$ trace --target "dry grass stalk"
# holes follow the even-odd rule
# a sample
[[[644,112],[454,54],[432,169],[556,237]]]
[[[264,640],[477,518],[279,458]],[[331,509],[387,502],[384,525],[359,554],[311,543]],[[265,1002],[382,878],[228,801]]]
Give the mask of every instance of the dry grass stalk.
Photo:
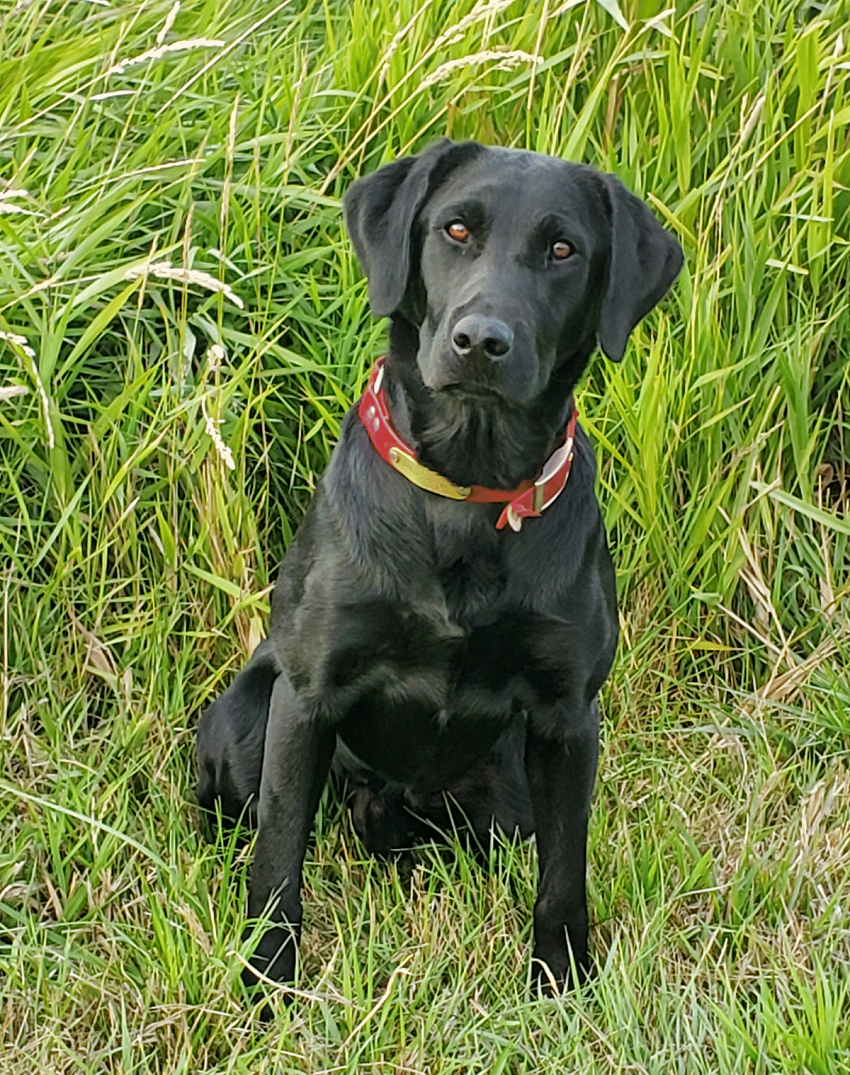
[[[26,356],[31,359],[35,358],[36,354],[35,350],[29,346],[25,337],[15,333],[0,330],[0,340],[5,341],[21,349]]]
[[[482,0],[464,17],[455,24],[446,29],[434,42],[433,46],[429,50],[429,55],[435,54],[442,48],[461,39],[462,35],[477,22],[484,20],[491,24],[494,17],[510,5],[513,0]]]
[[[758,692],[757,697],[761,700],[781,701],[786,702],[796,696],[814,671],[832,658],[839,651],[838,639],[834,637],[826,637],[807,658],[780,675],[773,674],[767,684]]]
[[[11,199],[27,198],[29,195],[27,190],[19,188],[10,188],[5,190],[0,190],[0,215],[10,215],[14,214],[33,215],[31,211],[13,203]]]
[[[308,74],[308,62],[306,57],[302,60],[301,71],[295,86],[293,100],[290,112],[285,146],[283,171],[286,176],[291,166],[292,153],[295,139],[296,125],[300,107],[303,89]]]
[[[176,0],[170,10],[162,27],[157,35],[156,44],[158,47],[163,45],[168,34],[172,28],[180,10],[181,4],[180,0]]]
[[[441,65],[430,75],[424,79],[418,89],[423,90],[442,81],[461,69],[491,61],[495,61],[495,70],[509,70],[524,63],[536,64],[537,60],[532,54],[519,50],[504,52],[492,50],[486,50],[481,52],[449,61]]]
[[[8,385],[0,387],[0,401],[3,401],[27,394],[28,390],[25,386],[17,385]]]
[[[386,50],[378,77],[378,86],[382,85],[386,80],[392,60],[400,45],[416,22],[421,18],[432,4],[434,0],[424,0],[408,21],[394,36]]]
[[[760,117],[765,105],[766,99],[765,94],[759,94],[745,118],[744,113],[745,100],[742,101],[741,112],[741,129],[738,142],[741,146],[746,143],[753,131]]]
[[[240,309],[244,309],[244,303],[233,291],[231,287],[205,272],[178,267],[167,261],[157,263],[131,267],[124,274],[124,280],[132,280],[142,277],[153,276],[160,279],[169,280],[186,284],[192,284],[223,295],[236,305]]]
[[[228,445],[224,441],[219,431],[217,423],[208,412],[206,405],[206,398],[202,397],[201,404],[205,422],[206,433],[210,436],[217,453],[228,469],[235,470],[235,464],[232,452]]]
[[[207,363],[209,372],[214,375],[219,373],[222,365],[226,358],[226,352],[224,347],[219,343],[213,343],[207,350]]]
[[[51,420],[48,397],[41,379],[36,361],[36,352],[27,342],[25,337],[15,333],[0,330],[0,339],[18,348],[29,361],[30,365],[29,372],[35,383],[42,404],[47,435],[47,441],[49,449],[53,449],[55,445],[55,438]],[[19,390],[19,386],[10,386],[13,390],[1,398],[12,398],[23,393],[27,389]]]
[[[231,193],[233,164],[235,153],[236,131],[240,96],[237,91],[230,114],[225,152],[225,172],[222,189],[220,212],[220,227],[222,235],[226,234],[226,225]]]
[[[37,0],[20,0],[11,11],[7,17],[10,21],[11,20],[22,14],[32,6]],[[0,19],[0,26],[2,26],[6,19]]]
[[[217,39],[195,38],[175,42],[165,45],[160,45],[136,56],[119,62],[107,70],[105,77],[124,73],[127,68],[149,62],[155,61],[169,54],[186,52],[204,48],[222,48],[225,44],[224,40]]]

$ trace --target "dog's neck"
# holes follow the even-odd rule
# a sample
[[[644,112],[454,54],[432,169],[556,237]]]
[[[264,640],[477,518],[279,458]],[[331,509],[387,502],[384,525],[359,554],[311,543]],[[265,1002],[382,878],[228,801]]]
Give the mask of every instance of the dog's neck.
[[[435,393],[423,384],[416,360],[419,343],[418,329],[405,318],[396,314],[391,319],[386,388],[392,423],[399,435],[416,450],[421,462],[458,485],[479,485],[510,490],[526,479],[534,479],[562,436],[573,407],[572,391],[594,347],[594,341],[587,341],[561,362],[544,394],[524,405],[505,400],[465,396],[461,391],[445,390]]]

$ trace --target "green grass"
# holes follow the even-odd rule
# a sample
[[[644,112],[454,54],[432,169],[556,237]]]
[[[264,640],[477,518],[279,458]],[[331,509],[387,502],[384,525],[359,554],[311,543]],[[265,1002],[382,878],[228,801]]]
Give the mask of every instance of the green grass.
[[[521,3],[426,0],[187,0],[161,42],[217,41],[153,57],[171,0],[5,0],[0,30],[0,388],[26,390],[0,399],[0,572],[2,595],[0,934],[4,1073],[455,1072],[850,1073],[850,512],[850,40],[847,2],[681,3],[663,15],[660,0]],[[621,367],[596,358],[579,395],[583,421],[599,451],[599,491],[619,570],[624,643],[604,697],[604,747],[591,829],[590,894],[598,975],[578,997],[530,1002],[527,992],[534,847],[494,847],[490,873],[464,855],[425,848],[405,867],[367,862],[339,805],[326,798],[306,882],[301,995],[266,1031],[245,1015],[239,988],[245,869],[235,849],[201,842],[192,805],[194,722],[264,629],[270,581],[385,330],[369,318],[364,284],[341,228],[339,196],[353,177],[444,133],[552,152],[618,172],[681,237],[687,266],[672,293],[636,332]],[[208,434],[212,422],[232,455],[232,471]]]

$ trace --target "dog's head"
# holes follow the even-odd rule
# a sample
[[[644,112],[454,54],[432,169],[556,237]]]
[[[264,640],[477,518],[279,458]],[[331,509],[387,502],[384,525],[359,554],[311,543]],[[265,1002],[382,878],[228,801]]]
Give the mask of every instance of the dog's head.
[[[416,157],[403,158],[354,183],[344,198],[346,224],[369,283],[370,305],[377,316],[401,316],[419,329],[417,363],[423,384],[435,392],[492,394],[516,404],[531,402],[547,389],[554,370],[563,369],[573,384],[596,341],[609,358],[621,360],[632,328],[663,296],[681,268],[682,254],[678,242],[616,177],[541,154],[443,140]]]

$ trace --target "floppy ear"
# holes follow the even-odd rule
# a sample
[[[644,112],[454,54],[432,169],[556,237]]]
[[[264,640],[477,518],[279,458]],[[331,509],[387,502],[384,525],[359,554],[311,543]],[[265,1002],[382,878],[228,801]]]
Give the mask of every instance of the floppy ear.
[[[485,148],[475,143],[454,143],[448,139],[442,139],[417,156],[402,158],[355,182],[347,191],[343,200],[345,223],[359,261],[368,280],[370,305],[375,316],[388,316],[398,309],[405,295],[409,278],[413,227],[418,214],[441,179],[453,168],[481,152]]]
[[[612,209],[611,242],[607,289],[601,308],[598,332],[600,348],[614,362],[622,359],[630,333],[638,323],[662,298],[680,271],[683,261],[682,249],[674,236],[662,227],[645,203],[629,192],[616,176],[604,175]]]

